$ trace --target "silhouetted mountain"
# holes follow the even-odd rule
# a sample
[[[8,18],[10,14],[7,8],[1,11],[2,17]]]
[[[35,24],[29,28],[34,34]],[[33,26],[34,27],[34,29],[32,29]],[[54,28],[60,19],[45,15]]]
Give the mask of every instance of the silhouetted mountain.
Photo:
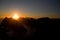
[[[0,33],[1,36],[0,37],[4,40],[6,39],[7,40],[11,39],[11,40],[25,40],[26,39],[26,40],[34,40],[35,38],[37,40],[39,39],[39,40],[43,38],[46,38],[46,39],[49,38],[49,37],[52,38],[52,37],[55,37],[60,34],[60,19],[51,19],[47,17],[44,17],[44,18],[38,18],[38,19],[34,19],[34,18],[21,18],[18,21],[11,18],[7,18],[8,17],[4,18],[4,20],[3,19],[0,26],[0,31],[1,33]],[[51,36],[51,37],[50,36]]]
[[[4,18],[0,18],[0,25],[1,23],[3,19]]]

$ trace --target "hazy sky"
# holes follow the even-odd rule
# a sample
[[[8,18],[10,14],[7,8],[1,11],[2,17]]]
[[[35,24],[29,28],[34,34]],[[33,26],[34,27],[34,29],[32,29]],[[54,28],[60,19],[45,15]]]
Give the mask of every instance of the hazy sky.
[[[33,17],[31,16],[36,17],[47,17],[56,18],[60,18],[60,0],[0,0],[0,17],[3,16],[10,16],[14,13],[13,12],[16,12],[18,10],[19,11],[19,15],[24,16]],[[12,12],[10,12],[11,10]]]

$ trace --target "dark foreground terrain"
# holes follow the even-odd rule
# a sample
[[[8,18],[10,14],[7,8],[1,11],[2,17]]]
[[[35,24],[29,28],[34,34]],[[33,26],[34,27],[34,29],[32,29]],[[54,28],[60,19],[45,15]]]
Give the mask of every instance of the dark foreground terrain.
[[[49,39],[52,39],[53,38],[53,39],[56,39],[57,38],[58,39],[60,35],[59,35],[60,34],[60,19],[50,19],[51,18],[45,17],[45,18],[34,19],[34,18],[21,18],[17,21],[11,18],[7,18],[8,17],[4,18],[4,20],[2,20],[1,24],[0,24],[0,40],[40,40],[40,39],[48,39],[49,38]],[[58,38],[57,37],[58,37]]]

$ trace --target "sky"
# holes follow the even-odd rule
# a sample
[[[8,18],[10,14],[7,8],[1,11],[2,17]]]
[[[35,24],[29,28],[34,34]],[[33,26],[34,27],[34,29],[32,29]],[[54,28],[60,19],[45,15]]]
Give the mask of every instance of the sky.
[[[56,18],[60,18],[60,0],[0,0],[0,17],[7,17],[5,16],[9,17],[7,16],[12,16],[13,14],[17,12],[19,16],[33,17],[35,18],[44,17]]]

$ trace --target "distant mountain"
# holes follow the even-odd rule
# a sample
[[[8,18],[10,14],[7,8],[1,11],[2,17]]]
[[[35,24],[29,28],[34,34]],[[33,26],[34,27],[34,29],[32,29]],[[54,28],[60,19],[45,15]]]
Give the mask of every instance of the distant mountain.
[[[0,25],[1,23],[4,18],[0,18]]]
[[[20,39],[41,39],[41,38],[47,38],[51,36],[53,38],[54,36],[57,37],[57,36],[54,35],[59,35],[60,34],[60,19],[51,19],[52,18],[44,17],[44,18],[38,18],[38,19],[34,19],[34,18],[21,18],[17,21],[11,18],[8,18],[6,17],[3,20],[2,19],[0,19],[2,22],[1,22],[1,28],[0,28],[2,30],[2,32],[0,32],[2,37],[3,36],[2,39],[4,39],[6,37],[7,40],[7,37],[10,38],[10,37],[15,39],[19,39],[20,40]],[[6,37],[6,36],[8,36]],[[6,34],[5,33],[6,33]],[[4,36],[3,35],[4,35]]]

